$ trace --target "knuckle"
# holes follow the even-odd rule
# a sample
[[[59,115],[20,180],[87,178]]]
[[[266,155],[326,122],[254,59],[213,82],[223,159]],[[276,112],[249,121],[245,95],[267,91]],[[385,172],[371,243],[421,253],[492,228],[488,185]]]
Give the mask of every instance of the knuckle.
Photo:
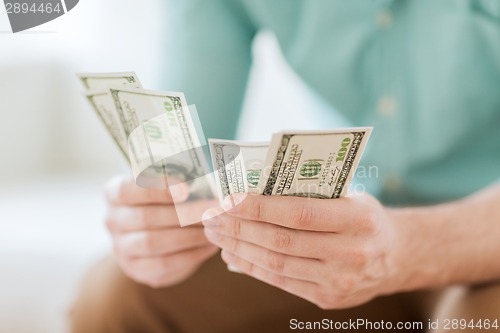
[[[162,202],[167,203],[170,196],[169,192],[165,190],[152,189],[148,189],[145,193],[146,198],[151,202]]]
[[[234,240],[230,242],[229,249],[230,252],[235,254],[239,254],[241,243],[238,239],[234,239]]]
[[[296,205],[291,208],[290,215],[292,225],[300,229],[303,227],[305,227],[309,226],[312,222],[313,211],[311,206],[307,205]]]
[[[290,248],[293,244],[293,239],[291,231],[284,228],[278,228],[274,233],[273,235],[272,244],[275,248],[282,249]]]
[[[254,200],[254,210],[258,221],[265,221],[266,219],[266,217],[265,210],[261,201],[259,200]]]
[[[286,288],[286,278],[283,276],[275,274],[271,274],[269,278],[272,285],[282,288]]]
[[[265,219],[265,211],[262,203],[259,199],[252,196],[248,196],[244,201],[240,203],[241,207],[240,206],[241,211],[244,216],[249,216],[249,218],[255,220],[260,221],[264,221]]]
[[[378,217],[377,213],[373,211],[367,211],[362,213],[361,213],[359,217],[358,218],[358,224],[361,230],[368,233],[373,233],[377,232],[379,226]]]
[[[242,230],[241,231],[242,227],[240,219],[228,216],[229,215],[223,214],[222,213],[217,221],[217,229],[219,232],[232,238],[240,238]]]
[[[356,264],[361,265],[365,265],[369,263],[373,255],[373,251],[370,247],[365,245],[358,248],[358,249],[354,250],[352,254],[353,260]]]
[[[231,237],[238,238],[241,236],[241,222],[239,219],[233,218],[232,218],[230,222],[230,223],[227,224],[223,223],[222,224],[227,231],[227,228],[231,229],[229,230],[228,231]]]
[[[251,276],[254,276],[256,273],[257,268],[253,263],[249,263],[248,265],[247,274]]]
[[[357,284],[357,279],[351,276],[344,276],[337,281],[337,288],[339,293],[343,295],[348,295],[352,293],[352,292],[355,288]]]
[[[142,242],[141,246],[144,252],[150,254],[155,252],[157,248],[157,245],[155,237],[150,233],[145,233],[143,237],[142,238]]]
[[[138,208],[138,221],[141,226],[146,227],[147,227],[153,224],[152,222],[155,218],[153,209],[149,207],[140,207],[142,208]]]
[[[273,271],[278,273],[282,273],[284,271],[285,267],[285,258],[283,255],[270,251],[267,254],[266,259],[266,263],[267,267]]]

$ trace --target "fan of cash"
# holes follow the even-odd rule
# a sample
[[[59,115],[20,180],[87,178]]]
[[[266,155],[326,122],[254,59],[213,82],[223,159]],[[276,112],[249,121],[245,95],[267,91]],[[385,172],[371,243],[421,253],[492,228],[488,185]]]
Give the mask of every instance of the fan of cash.
[[[197,116],[196,106],[188,105],[184,93],[143,90],[136,73],[118,73],[77,74],[86,89],[85,95],[126,159],[130,162],[135,179],[140,186],[154,187],[174,186],[182,181],[190,184],[190,197],[203,198],[213,198],[217,196],[220,201],[233,194],[242,192],[266,195],[297,196],[316,198],[338,198],[347,194],[348,188],[372,130],[370,127],[348,128],[320,131],[284,131],[273,135],[271,141],[266,143],[254,143],[215,139],[209,139],[207,144]]]

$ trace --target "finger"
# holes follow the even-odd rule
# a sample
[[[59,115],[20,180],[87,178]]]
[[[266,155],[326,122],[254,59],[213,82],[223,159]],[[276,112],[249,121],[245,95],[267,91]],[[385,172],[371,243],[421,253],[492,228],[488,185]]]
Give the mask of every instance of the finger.
[[[110,231],[115,234],[132,231],[143,230],[158,228],[179,227],[179,221],[177,213],[177,208],[186,207],[182,209],[192,215],[191,220],[196,220],[200,221],[202,212],[214,205],[214,201],[198,201],[194,202],[190,202],[173,205],[154,205],[132,206],[114,206],[109,209],[108,215],[106,221],[107,226]]]
[[[174,206],[157,206],[122,206],[112,207],[109,212],[106,222],[109,230],[114,234],[165,227],[178,227],[179,225]]]
[[[255,278],[268,284],[305,299],[313,303],[317,300],[318,289],[319,285],[313,282],[296,279],[280,275],[257,266],[250,262],[236,256],[226,251],[222,251],[221,256],[226,263],[238,269],[242,273],[246,274]]]
[[[134,205],[157,204],[170,204],[185,201],[189,195],[189,188],[183,183],[171,186],[167,189],[164,190],[143,188],[137,185],[132,177],[120,176],[116,176],[107,183],[105,189],[106,197],[111,204],[116,205]]]
[[[115,250],[120,256],[131,257],[143,257],[160,256],[175,253],[194,248],[210,244],[206,238],[201,228],[179,228],[174,229],[147,231],[140,231],[123,234],[115,238]]]
[[[333,200],[317,199],[286,196],[265,196],[250,194],[235,194],[225,199],[222,206],[230,215],[237,216],[246,220],[253,220],[271,223],[294,229],[317,231],[337,232],[345,229],[356,214],[359,207],[353,204],[353,199],[349,198],[341,198]]]
[[[124,261],[124,265],[127,272],[135,278],[141,281],[146,281],[153,285],[159,286],[166,277],[170,279],[179,272],[183,272],[191,270],[197,267],[205,260],[217,253],[219,249],[212,245],[208,245],[180,252],[174,254],[156,257],[140,258],[130,258]]]
[[[213,230],[222,235],[238,239],[247,242],[284,254],[293,256],[319,259],[324,258],[325,254],[332,244],[332,240],[339,235],[333,233],[298,230],[284,227],[269,223],[245,220],[226,214],[215,214],[211,219],[203,221],[204,226]]]
[[[224,213],[219,214],[215,213],[207,213],[212,218],[203,221],[205,228],[216,232],[222,237],[228,237],[259,246],[266,249],[285,255],[313,259],[326,260],[337,264],[341,267],[354,267],[363,263],[371,251],[366,245],[367,240],[364,235],[359,234],[354,238],[350,235],[335,233],[306,231],[287,228],[264,222],[250,221],[240,219]]]
[[[247,242],[232,238],[223,236],[213,232],[209,229],[205,229],[205,234],[210,241],[222,249],[257,266],[277,274],[288,277],[310,281],[318,282],[318,272],[321,267],[321,261],[316,259],[306,258],[291,256],[276,252]]]

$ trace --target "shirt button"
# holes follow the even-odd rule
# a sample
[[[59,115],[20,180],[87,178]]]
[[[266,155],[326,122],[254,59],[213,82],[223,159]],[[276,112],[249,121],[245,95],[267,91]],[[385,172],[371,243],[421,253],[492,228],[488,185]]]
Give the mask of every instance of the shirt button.
[[[397,107],[397,103],[395,99],[391,97],[387,96],[384,96],[379,99],[377,106],[377,109],[379,114],[385,117],[389,117],[394,115],[396,111]]]
[[[379,27],[385,28],[389,28],[392,24],[393,19],[392,14],[389,10],[383,10],[379,12],[378,12],[376,16],[376,22]]]
[[[394,174],[389,174],[391,175],[388,175],[384,182],[384,187],[387,191],[391,193],[395,193],[401,190],[402,186],[402,180],[398,175]]]

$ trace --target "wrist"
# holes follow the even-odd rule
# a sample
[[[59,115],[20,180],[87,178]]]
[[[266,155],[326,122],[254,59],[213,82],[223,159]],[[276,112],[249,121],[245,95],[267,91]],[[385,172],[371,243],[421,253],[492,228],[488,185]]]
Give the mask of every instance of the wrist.
[[[500,266],[498,260],[500,249],[498,238],[500,231],[498,204],[500,197],[500,186],[496,185],[461,200],[438,205],[423,207],[392,209],[386,209],[386,213],[395,231],[394,241],[390,255],[392,267],[391,274],[387,284],[390,284],[387,293],[399,292],[438,287],[454,284],[476,284],[500,279]]]
[[[388,213],[394,225],[396,237],[392,253],[394,269],[394,275],[391,282],[392,288],[391,292],[403,292],[440,286],[448,283],[448,267],[452,263],[447,261],[439,252],[446,248],[447,228],[442,222],[447,220],[442,217],[442,212],[434,207],[424,208],[406,208],[388,209]]]
[[[498,278],[500,273],[497,256],[500,247],[497,236],[499,229],[499,225],[486,223],[495,208],[491,205],[484,209],[484,200],[480,197],[473,196],[457,201],[439,205],[426,207],[395,209],[391,210],[398,236],[395,249],[398,277],[398,286],[400,291],[405,291],[428,288],[440,287],[453,284],[467,284],[480,283]]]

